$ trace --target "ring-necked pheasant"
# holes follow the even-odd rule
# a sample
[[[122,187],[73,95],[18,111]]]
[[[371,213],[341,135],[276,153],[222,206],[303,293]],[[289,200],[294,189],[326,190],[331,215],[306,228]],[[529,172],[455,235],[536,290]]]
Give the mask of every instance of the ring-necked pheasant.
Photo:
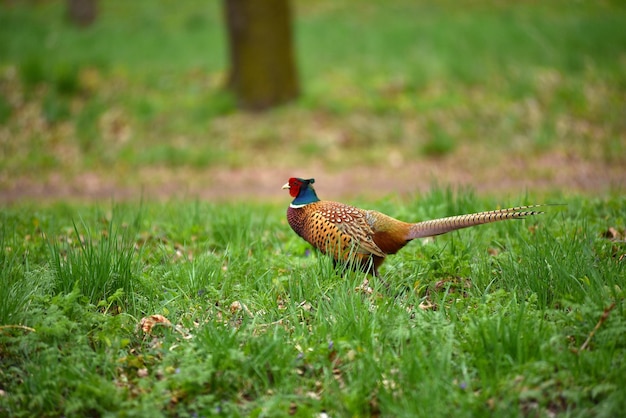
[[[312,186],[314,179],[290,178],[283,188],[288,190],[293,199],[287,211],[288,223],[296,233],[323,253],[331,255],[336,263],[340,260],[355,262],[357,267],[365,272],[378,276],[378,268],[384,261],[386,256],[397,252],[413,239],[434,236],[463,228],[510,219],[519,219],[543,213],[532,209],[540,205],[523,206],[443,218],[415,223],[407,223],[373,210],[365,210],[337,202],[320,200]]]

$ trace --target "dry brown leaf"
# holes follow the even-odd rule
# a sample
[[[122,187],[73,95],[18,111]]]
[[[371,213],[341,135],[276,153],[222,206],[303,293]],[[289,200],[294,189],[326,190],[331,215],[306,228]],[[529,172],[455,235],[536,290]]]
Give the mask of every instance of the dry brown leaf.
[[[233,301],[230,306],[230,310],[231,314],[235,314],[241,311],[245,312],[249,317],[254,317],[254,316],[247,306],[243,303],[239,301]]]
[[[608,239],[611,240],[616,241],[620,240],[624,238],[624,232],[619,230],[614,227],[609,227],[602,235],[603,237]]]
[[[162,324],[167,326],[171,326],[171,322],[166,318],[163,315],[157,314],[142,318],[140,322],[140,326],[142,330],[145,334],[150,334],[154,326],[158,324]]]
[[[434,310],[436,309],[436,305],[432,304],[433,303],[428,300],[425,300],[421,302],[420,303],[418,306],[421,310]]]
[[[238,301],[235,301],[231,303],[230,308],[230,312],[234,314],[235,313],[242,310],[242,303]]]

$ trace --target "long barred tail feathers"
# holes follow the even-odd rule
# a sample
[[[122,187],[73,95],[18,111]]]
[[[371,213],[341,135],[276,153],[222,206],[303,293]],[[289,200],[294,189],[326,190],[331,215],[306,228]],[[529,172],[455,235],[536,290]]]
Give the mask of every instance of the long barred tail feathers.
[[[421,238],[439,235],[456,230],[483,224],[501,221],[511,219],[522,219],[531,216],[539,215],[545,212],[540,210],[534,210],[540,207],[549,206],[547,205],[528,205],[503,209],[493,210],[470,214],[454,216],[426,221],[415,223],[411,225],[407,239],[412,239]]]

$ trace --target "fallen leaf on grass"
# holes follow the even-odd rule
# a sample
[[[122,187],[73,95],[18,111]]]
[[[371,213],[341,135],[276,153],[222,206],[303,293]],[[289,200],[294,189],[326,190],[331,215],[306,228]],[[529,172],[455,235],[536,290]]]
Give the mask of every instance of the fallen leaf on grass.
[[[138,326],[142,330],[144,334],[148,335],[152,333],[153,328],[157,325],[161,325],[169,327],[173,327],[174,331],[175,331],[182,335],[182,339],[190,339],[194,337],[188,332],[188,330],[179,325],[173,325],[167,318],[159,314],[155,314],[142,318]],[[160,344],[156,337],[152,344]],[[174,349],[178,345],[174,345],[169,349]]]
[[[239,301],[235,301],[231,303],[230,308],[230,312],[233,314],[238,313],[236,312],[242,311],[246,313],[250,318],[255,317],[246,305]]]
[[[606,238],[613,241],[619,241],[623,239],[625,234],[624,231],[621,231],[614,227],[609,227],[602,235],[602,237]]]
[[[436,310],[437,308],[437,306],[431,302],[432,301],[426,299],[426,300],[423,301],[418,305],[419,309],[424,310]]]
[[[153,315],[146,317],[142,318],[140,322],[140,326],[142,330],[145,334],[150,334],[152,330],[155,325],[160,324],[167,326],[171,326],[171,322],[166,318],[163,315],[157,314]]]

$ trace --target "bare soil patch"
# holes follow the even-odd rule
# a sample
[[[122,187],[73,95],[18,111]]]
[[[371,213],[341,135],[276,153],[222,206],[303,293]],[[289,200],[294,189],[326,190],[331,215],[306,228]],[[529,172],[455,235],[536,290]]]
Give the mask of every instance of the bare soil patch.
[[[23,177],[15,179],[4,179],[0,184],[0,203],[8,204],[26,201],[90,201],[113,200],[117,201],[191,199],[221,202],[228,201],[276,201],[288,199],[281,187],[290,176],[315,177],[320,197],[327,199],[344,199],[352,197],[378,198],[390,195],[408,196],[426,191],[435,185],[447,187],[470,188],[479,194],[517,197],[527,192],[537,195],[551,193],[601,195],[624,190],[626,186],[626,168],[621,164],[606,164],[556,152],[552,152],[531,158],[505,157],[495,161],[487,161],[459,153],[447,158],[435,159],[424,159],[395,167],[376,167],[360,166],[347,169],[331,170],[312,164],[306,167],[294,168],[281,167],[217,168],[202,170],[163,168],[146,168],[130,173],[102,172],[87,172],[72,176],[52,173],[45,178]]]

